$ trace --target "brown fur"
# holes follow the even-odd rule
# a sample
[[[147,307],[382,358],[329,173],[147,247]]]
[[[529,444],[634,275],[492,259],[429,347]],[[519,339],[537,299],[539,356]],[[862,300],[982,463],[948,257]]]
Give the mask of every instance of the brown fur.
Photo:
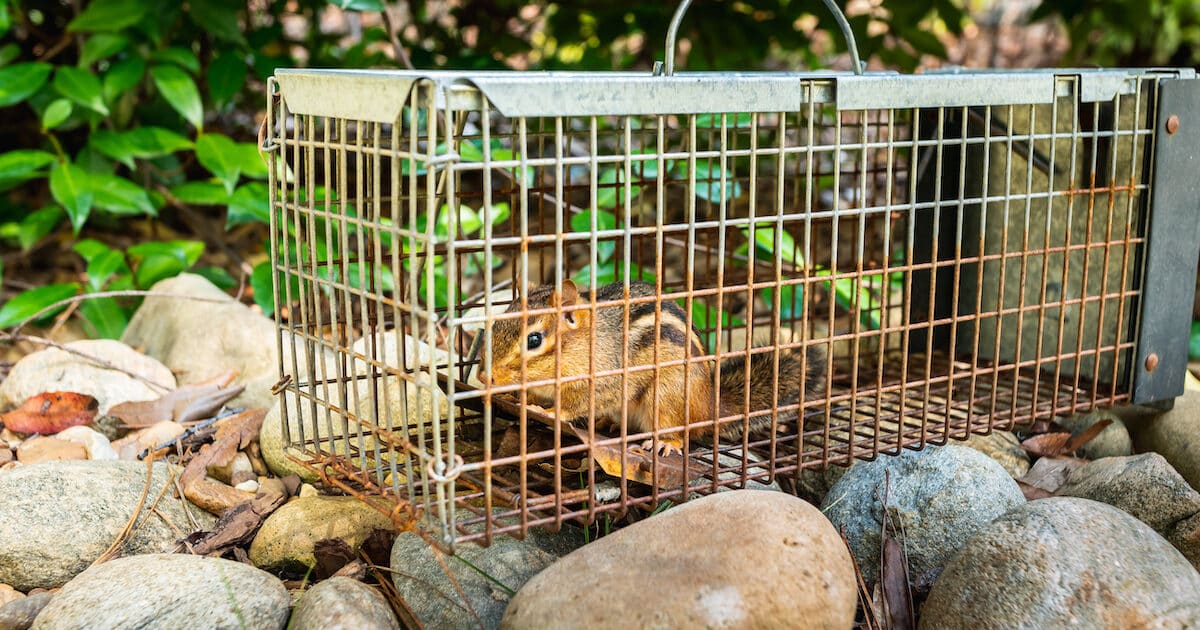
[[[536,287],[527,294],[527,309],[562,308],[563,312],[534,315],[518,318],[496,321],[491,328],[493,362],[482,378],[495,385],[550,380],[644,366],[649,368],[623,374],[527,387],[528,402],[545,407],[567,421],[593,416],[599,424],[619,425],[625,412],[630,434],[688,426],[689,437],[701,437],[711,430],[715,402],[712,359],[654,368],[662,363],[706,356],[697,329],[687,327],[684,311],[672,300],[625,305],[626,286],[619,282],[599,288],[594,298],[567,279],[560,294],[551,286]],[[795,404],[799,396],[801,363],[790,351],[779,355],[778,401],[772,401],[774,359],[771,353],[755,354],[750,363],[750,411]],[[745,404],[745,355],[723,359],[720,377],[722,415],[741,414]],[[825,363],[810,350],[805,391],[809,397],[822,392]],[[682,430],[658,435],[659,448],[666,451],[682,448]],[[628,298],[655,296],[654,286],[635,281],[628,285]],[[536,350],[525,351],[529,334],[541,331],[544,340]],[[732,423],[722,428],[723,439],[742,434],[742,424]],[[752,432],[770,424],[770,416],[751,421]],[[508,313],[522,312],[520,300],[509,306]]]

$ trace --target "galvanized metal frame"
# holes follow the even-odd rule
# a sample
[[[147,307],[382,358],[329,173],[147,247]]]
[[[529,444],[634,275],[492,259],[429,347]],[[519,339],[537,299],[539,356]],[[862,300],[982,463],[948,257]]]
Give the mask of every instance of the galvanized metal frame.
[[[1130,400],[1129,383],[1150,383],[1124,367],[1169,327],[1150,308],[1165,267],[1194,278],[1195,238],[1189,272],[1166,230],[1196,205],[1165,177],[1179,177],[1181,142],[1165,148],[1152,104],[1194,81],[1194,71],[1081,70],[919,75],[811,73],[728,74],[376,72],[280,70],[267,122],[271,152],[272,248],[281,363],[281,406],[306,418],[283,436],[297,459],[327,473],[326,480],[352,493],[383,494],[419,515],[436,540],[446,545],[625,513],[631,508],[771,479],[797,479],[802,471]],[[677,300],[717,346],[703,357],[687,353],[675,366],[768,353],[777,384],[782,354],[813,346],[826,346],[827,395],[778,406],[713,419],[713,425],[766,416],[773,431],[711,448],[685,441],[685,459],[630,454],[636,437],[625,423],[607,435],[590,418],[581,429],[549,421],[523,406],[530,387],[601,378],[607,373],[567,376],[559,370],[546,380],[480,388],[469,384],[476,352],[492,357],[491,336],[475,333],[499,320],[531,314],[521,291],[513,314],[498,289],[549,282],[560,288],[575,264],[597,265],[601,244],[613,246],[626,283],[636,263],[655,272],[657,300]],[[568,217],[599,204],[601,193],[613,195],[616,227],[571,230]],[[751,229],[794,240],[796,251],[735,252]],[[459,234],[459,206],[493,217],[503,203],[512,211],[503,229],[485,220],[477,235]],[[700,302],[717,310],[746,308],[747,326],[698,321],[692,306]],[[786,290],[801,290],[799,313],[760,309],[763,291],[781,301]],[[615,370],[627,400],[631,381],[673,365],[628,366]],[[436,284],[434,256],[445,262],[447,286],[421,293]],[[855,287],[847,305],[834,304],[838,282]],[[434,231],[442,203],[449,204],[444,241]],[[684,179],[667,179],[668,164],[686,166]],[[516,446],[495,442],[511,422]],[[493,276],[496,264],[513,264],[504,283]],[[754,329],[769,330],[770,344],[755,345]],[[746,203],[729,199],[734,185],[745,189]],[[1183,374],[1173,354],[1161,369]],[[1080,295],[1053,294],[1075,282]],[[1172,395],[1173,382],[1149,396]],[[1177,206],[1160,219],[1159,203]],[[458,300],[460,286],[479,295]]]

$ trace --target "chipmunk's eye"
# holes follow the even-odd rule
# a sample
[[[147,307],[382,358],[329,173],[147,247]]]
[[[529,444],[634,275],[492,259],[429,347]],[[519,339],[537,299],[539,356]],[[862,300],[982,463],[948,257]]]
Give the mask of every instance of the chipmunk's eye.
[[[527,350],[535,350],[542,344],[543,336],[541,332],[533,332],[528,335],[527,340]]]

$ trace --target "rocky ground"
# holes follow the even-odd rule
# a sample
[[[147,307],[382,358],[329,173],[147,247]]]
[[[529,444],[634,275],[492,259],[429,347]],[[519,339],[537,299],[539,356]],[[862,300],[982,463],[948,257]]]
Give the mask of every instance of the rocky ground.
[[[383,510],[337,493],[285,456],[271,388],[278,374],[274,325],[197,277],[184,275],[156,288],[218,301],[148,298],[121,341],[81,341],[25,355],[0,387],[0,451],[0,628],[149,627],[357,628],[442,627],[909,627],[1200,627],[1200,445],[1200,384],[1193,380],[1172,411],[1159,414],[1127,409],[1059,419],[1066,432],[1019,437],[1006,431],[803,476],[796,497],[771,488],[726,492],[672,507],[586,544],[578,529],[535,530],[524,541],[499,536],[489,548],[461,545],[458,557],[446,558],[413,531],[399,531]]]

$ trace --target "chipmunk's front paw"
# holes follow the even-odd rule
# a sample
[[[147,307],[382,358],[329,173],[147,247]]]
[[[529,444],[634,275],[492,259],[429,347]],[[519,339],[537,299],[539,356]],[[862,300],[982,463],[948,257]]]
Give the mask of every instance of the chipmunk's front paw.
[[[669,437],[667,438],[660,438],[658,442],[657,449],[658,455],[663,456],[669,456],[673,454],[682,454],[682,441],[677,438]],[[654,440],[646,440],[641,445],[643,450],[650,451],[654,450]]]
[[[546,408],[529,402],[526,406],[527,409],[552,417],[552,418],[557,417],[556,412],[554,408]]]

